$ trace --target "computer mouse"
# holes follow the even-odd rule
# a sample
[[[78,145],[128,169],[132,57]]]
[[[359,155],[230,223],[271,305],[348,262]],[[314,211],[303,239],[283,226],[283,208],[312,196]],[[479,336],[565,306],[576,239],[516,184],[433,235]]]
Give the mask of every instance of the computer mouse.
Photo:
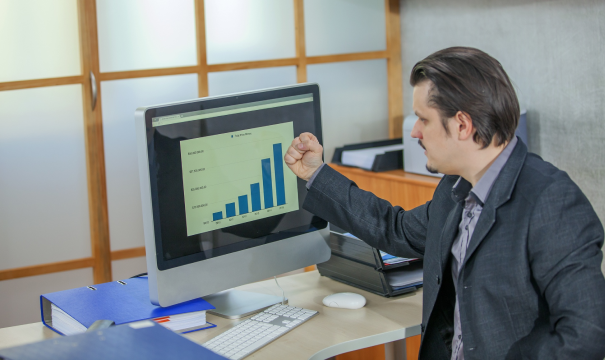
[[[365,297],[359,294],[347,292],[342,293],[338,293],[326,296],[323,300],[323,304],[329,307],[349,309],[358,309],[362,307],[367,303]]]

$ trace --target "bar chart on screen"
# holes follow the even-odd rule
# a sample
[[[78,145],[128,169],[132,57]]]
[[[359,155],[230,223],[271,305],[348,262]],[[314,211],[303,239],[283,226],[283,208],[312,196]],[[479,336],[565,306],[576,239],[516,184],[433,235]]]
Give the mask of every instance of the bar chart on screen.
[[[299,209],[296,176],[286,168],[283,158],[285,151],[293,139],[293,122],[279,124],[210,136],[181,141],[181,152],[187,232],[189,236],[297,210]]]

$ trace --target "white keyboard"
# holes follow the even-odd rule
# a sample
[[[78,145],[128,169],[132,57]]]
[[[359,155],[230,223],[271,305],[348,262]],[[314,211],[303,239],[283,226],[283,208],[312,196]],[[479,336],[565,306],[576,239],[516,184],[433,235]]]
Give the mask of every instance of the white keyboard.
[[[235,360],[241,359],[245,357],[316,315],[317,311],[304,309],[287,305],[275,305],[241,323],[201,345],[221,355],[229,358]]]

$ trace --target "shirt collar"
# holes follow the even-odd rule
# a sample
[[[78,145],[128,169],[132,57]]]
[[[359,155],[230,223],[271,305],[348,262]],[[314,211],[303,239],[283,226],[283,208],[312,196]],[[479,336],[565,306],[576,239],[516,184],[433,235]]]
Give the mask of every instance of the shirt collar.
[[[470,183],[460,177],[453,187],[452,190],[452,195],[455,201],[460,201],[467,198],[467,197],[471,191],[481,204],[484,204],[500,172],[508,160],[518,141],[517,137],[515,136],[498,156],[482,177],[472,189]]]

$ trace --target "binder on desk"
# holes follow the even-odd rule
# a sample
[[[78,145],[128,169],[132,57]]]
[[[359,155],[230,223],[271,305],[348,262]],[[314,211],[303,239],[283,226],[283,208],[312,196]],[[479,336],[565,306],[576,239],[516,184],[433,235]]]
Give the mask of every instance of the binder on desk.
[[[331,162],[338,165],[351,166],[351,164],[343,163],[343,152],[393,146],[400,145],[402,149],[387,151],[374,155],[372,161],[366,165],[357,166],[373,171],[377,172],[401,169],[403,169],[403,145],[402,138],[395,139],[347,145],[335,149],[334,154]]]
[[[145,321],[136,323],[112,327],[67,337],[57,338],[10,348],[0,349],[0,358],[15,360],[85,359],[92,360],[115,360],[146,359],[150,360],[169,359],[192,360],[202,359],[215,360],[228,359],[165,328],[150,321]]]
[[[56,318],[57,312],[62,313],[61,319],[71,321],[70,317],[82,326],[80,330],[74,332],[82,332],[97,320],[112,320],[117,325],[150,319],[165,318],[157,320],[158,322],[187,313],[193,315],[186,322],[193,323],[197,321],[197,325],[187,327],[177,331],[183,333],[195,331],[216,326],[205,321],[205,311],[214,308],[211,304],[200,298],[167,307],[154,306],[149,300],[148,279],[144,277],[128,279],[40,295],[41,315],[43,324],[61,335],[65,335],[56,328],[57,324],[53,324],[53,310]],[[61,326],[66,329],[70,327]]]

